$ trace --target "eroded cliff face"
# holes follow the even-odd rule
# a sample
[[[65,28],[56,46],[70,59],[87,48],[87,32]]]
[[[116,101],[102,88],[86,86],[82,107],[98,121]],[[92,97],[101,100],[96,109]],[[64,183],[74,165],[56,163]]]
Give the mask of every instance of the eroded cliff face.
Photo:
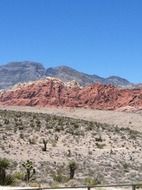
[[[97,109],[114,110],[120,108],[129,106],[137,108],[142,108],[142,89],[120,89],[115,87],[111,85],[93,84],[86,87],[80,87],[75,81],[66,83],[62,81],[55,78],[45,78],[47,79],[17,85],[9,90],[1,91],[0,96],[0,105],[7,105],[30,106],[41,106],[46,107],[44,106],[67,107],[79,107]]]

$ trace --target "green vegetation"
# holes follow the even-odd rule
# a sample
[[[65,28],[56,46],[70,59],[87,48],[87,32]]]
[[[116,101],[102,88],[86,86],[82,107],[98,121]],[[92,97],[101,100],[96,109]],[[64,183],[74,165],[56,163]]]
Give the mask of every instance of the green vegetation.
[[[60,173],[56,173],[58,174],[53,174],[52,176],[54,181],[58,182],[59,183],[64,183],[68,181],[69,179],[64,175]]]
[[[32,161],[28,160],[21,165],[26,169],[25,179],[28,183],[30,181],[35,173],[35,169],[34,169]]]
[[[13,175],[14,179],[20,180],[24,180],[24,173],[20,172],[15,172]]]
[[[7,174],[6,171],[10,166],[10,163],[7,159],[3,158],[4,159],[0,159],[0,185],[10,185],[14,183],[14,180],[12,176]]]
[[[75,174],[75,170],[77,169],[77,165],[75,161],[70,161],[68,167],[69,165],[70,175],[70,179],[73,179]]]
[[[100,182],[96,179],[89,177],[87,178],[85,178],[84,183],[85,185],[90,186],[94,186],[98,184],[100,184]]]

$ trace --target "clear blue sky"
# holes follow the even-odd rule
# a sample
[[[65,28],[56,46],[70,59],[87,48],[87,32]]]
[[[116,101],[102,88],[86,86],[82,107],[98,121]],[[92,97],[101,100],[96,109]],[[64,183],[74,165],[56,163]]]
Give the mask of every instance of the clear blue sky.
[[[92,74],[97,74],[104,77],[111,75],[118,75],[126,78],[133,82],[142,82],[142,0],[0,0],[0,64],[4,64],[11,61],[33,60],[43,63],[45,67],[48,67],[62,65],[67,65],[84,72]]]

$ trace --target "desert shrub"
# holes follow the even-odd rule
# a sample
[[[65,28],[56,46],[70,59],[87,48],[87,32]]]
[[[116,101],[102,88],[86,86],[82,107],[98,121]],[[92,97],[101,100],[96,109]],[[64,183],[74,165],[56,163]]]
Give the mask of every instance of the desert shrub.
[[[23,130],[24,128],[24,126],[20,125],[19,128],[19,130]],[[16,123],[18,127],[19,124]]]
[[[94,153],[92,151],[88,151],[88,154],[91,155]]]
[[[97,148],[102,149],[104,148],[105,144],[102,144],[96,143]]]
[[[10,163],[9,160],[8,160],[4,158],[2,159],[0,159],[0,185],[10,185],[14,183],[14,179],[13,176],[9,175],[7,175],[6,170],[10,167]]]
[[[31,122],[30,125],[31,128],[34,128],[35,126],[33,122]]]
[[[85,134],[85,133],[77,128],[74,128],[73,126],[71,127],[66,129],[65,133],[66,133],[76,136],[84,136]]]
[[[37,140],[38,139],[34,136],[32,136],[28,139],[30,145],[31,144],[36,144]]]
[[[130,135],[130,139],[136,140],[137,137],[135,133],[133,134],[132,132]]]
[[[4,122],[4,124],[7,124],[5,125],[9,124],[9,120],[7,119],[5,119]]]
[[[6,176],[3,184],[3,181],[2,183],[0,182],[1,185],[11,185],[15,183],[15,180],[13,176],[9,174],[7,175]]]
[[[98,184],[100,184],[100,182],[96,179],[88,177],[89,178],[85,178],[84,183],[85,185],[90,186],[94,186]]]
[[[89,131],[93,131],[91,130],[95,129],[94,125],[91,121],[87,126],[86,130]]]
[[[41,127],[41,123],[40,120],[36,120],[36,123],[37,127]]]
[[[124,169],[128,169],[129,168],[129,164],[125,163],[123,163],[123,167]]]
[[[77,129],[79,128],[79,123],[74,123],[74,128]]]
[[[20,133],[19,136],[21,139],[24,139],[24,134],[22,133]]]
[[[86,134],[84,132],[78,129],[79,130],[75,130],[73,134],[73,135],[80,136],[84,136]]]
[[[57,125],[59,126],[56,126],[54,130],[56,131],[54,132],[59,132],[64,130],[63,126]]]
[[[64,175],[60,174],[62,173],[56,173],[58,174],[53,174],[52,176],[54,181],[58,182],[59,183],[64,183],[68,181],[70,179]]]
[[[23,180],[24,178],[24,173],[19,172],[15,172],[13,175],[14,178],[19,180]]]
[[[97,139],[97,137],[94,139],[98,142],[102,142],[103,141],[101,136],[100,135]]]

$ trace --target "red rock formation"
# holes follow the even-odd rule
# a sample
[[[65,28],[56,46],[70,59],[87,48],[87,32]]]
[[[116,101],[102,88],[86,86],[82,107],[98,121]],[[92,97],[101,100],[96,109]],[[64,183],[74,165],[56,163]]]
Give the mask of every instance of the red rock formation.
[[[7,105],[30,106],[54,106],[59,107],[57,106],[70,107],[81,107],[97,109],[101,109],[112,110],[120,108],[129,106],[137,108],[142,108],[142,89],[119,89],[111,85],[96,84],[82,88],[77,85],[76,83],[66,84],[59,80],[55,79],[44,79],[46,80],[41,80],[34,82],[20,85],[10,90],[4,91],[0,93],[0,105]]]

